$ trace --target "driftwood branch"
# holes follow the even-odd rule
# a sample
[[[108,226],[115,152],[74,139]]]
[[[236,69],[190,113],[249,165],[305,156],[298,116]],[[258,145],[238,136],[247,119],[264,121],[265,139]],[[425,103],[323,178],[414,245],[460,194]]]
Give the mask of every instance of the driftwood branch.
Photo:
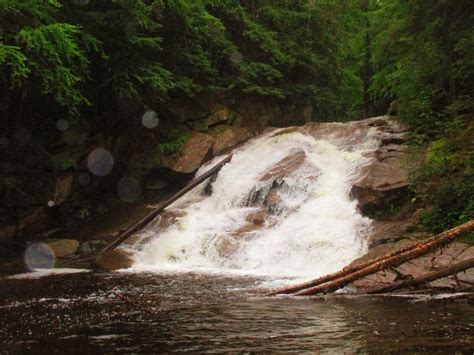
[[[75,264],[81,262],[92,260],[107,251],[114,249],[134,233],[135,233],[147,226],[154,219],[166,208],[181,197],[205,181],[216,173],[227,163],[231,161],[233,155],[231,154],[207,171],[190,182],[184,187],[172,196],[161,203],[151,212],[139,221],[131,226],[110,243],[103,248],[94,256],[78,260],[75,262],[68,264]]]
[[[425,245],[432,243],[445,237],[445,232],[432,237],[420,242],[398,250],[394,252],[379,257],[362,264],[346,267],[337,272],[320,277],[306,282],[275,290],[268,295],[286,294],[290,294],[326,283],[343,277],[364,269],[392,257],[394,257]]]
[[[387,286],[382,287],[369,290],[363,293],[370,294],[389,292],[402,288],[420,285],[439,279],[452,275],[455,275],[461,272],[474,267],[474,258],[471,258],[431,273],[415,278],[401,281],[393,283]]]
[[[232,154],[231,154],[203,174],[193,180],[183,188],[163,202],[153,211],[147,215],[138,222],[133,225],[116,238],[115,240],[103,248],[99,253],[100,254],[106,251],[113,249],[119,245],[132,234],[142,229],[154,219],[167,207],[184,195],[202,183],[222,168],[227,163],[232,159]]]
[[[463,234],[468,233],[474,230],[474,219],[461,225],[440,234],[429,243],[419,243],[411,250],[384,259],[358,271],[327,283],[299,291],[295,295],[312,295],[318,293],[323,293],[332,292],[343,287],[352,282],[361,278],[372,274],[391,266],[397,266],[411,260],[431,252],[450,243]]]
[[[304,283],[283,288],[274,291],[269,295],[285,294],[308,295],[320,292],[324,293],[334,291],[358,279],[389,267],[399,265],[406,261],[411,260],[410,257],[406,260],[408,254],[415,258],[450,243],[454,239],[463,234],[470,232],[474,229],[474,221],[470,221],[462,225],[432,237],[422,242],[401,249],[397,251],[377,258],[362,264],[350,267],[346,267],[339,271]],[[422,254],[416,255],[421,251]]]

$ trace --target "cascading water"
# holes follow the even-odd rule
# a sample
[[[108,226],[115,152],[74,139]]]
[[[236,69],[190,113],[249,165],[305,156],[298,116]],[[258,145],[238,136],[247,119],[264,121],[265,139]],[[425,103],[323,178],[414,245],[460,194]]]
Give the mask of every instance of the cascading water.
[[[274,278],[301,278],[314,277],[336,271],[364,253],[367,248],[365,238],[371,227],[371,220],[361,215],[357,208],[357,201],[352,200],[349,195],[352,180],[356,178],[362,167],[369,163],[371,154],[378,146],[374,128],[369,128],[363,132],[351,128],[349,124],[326,124],[327,133],[324,138],[306,133],[304,128],[292,130],[284,129],[267,133],[254,139],[234,152],[233,160],[221,169],[214,181],[197,188],[174,203],[168,210],[177,210],[173,223],[163,230],[158,227],[160,221],[150,225],[142,234],[142,241],[134,245],[135,259],[133,270],[140,271],[147,270],[229,272],[268,276]],[[224,157],[218,157],[199,170],[199,175]],[[354,132],[364,137],[354,143]]]

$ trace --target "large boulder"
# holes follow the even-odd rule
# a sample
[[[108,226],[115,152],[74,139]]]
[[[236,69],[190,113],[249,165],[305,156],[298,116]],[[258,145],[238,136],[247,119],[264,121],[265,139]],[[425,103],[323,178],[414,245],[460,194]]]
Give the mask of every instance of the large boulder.
[[[52,198],[51,200],[54,204],[56,206],[60,205],[68,199],[71,193],[71,189],[73,180],[73,176],[62,176],[57,179],[54,185],[54,190],[52,194]]]
[[[100,269],[107,270],[114,270],[128,268],[132,266],[133,264],[132,254],[122,249],[116,249],[110,250],[105,252],[100,255],[94,260],[94,264]]]
[[[386,219],[377,219],[372,222],[372,231],[369,237],[369,249],[384,244],[395,243],[407,237],[407,235],[413,236],[413,237],[418,235],[414,233],[420,233],[419,239],[420,238],[426,237],[426,233],[420,230],[419,221],[419,213],[417,212],[405,217],[401,216],[396,216]]]
[[[171,170],[181,173],[191,173],[197,170],[205,161],[209,157],[212,146],[214,142],[214,139],[208,135],[197,132],[192,132],[190,139],[186,143],[180,150],[177,156],[170,158],[166,163]]]
[[[474,246],[462,243],[456,242],[444,248],[427,255],[415,259],[407,262],[397,267],[380,271],[376,273],[360,279],[352,283],[351,286],[361,290],[381,287],[395,281],[402,279],[419,277],[448,266],[474,257]],[[353,262],[351,266],[357,265],[387,254],[394,252],[418,242],[420,240],[412,239],[404,239],[394,243],[383,244],[371,249],[367,254]],[[468,285],[474,283],[474,270],[470,270],[457,274],[456,277],[448,277],[428,283],[433,287],[456,287]]]
[[[200,131],[204,131],[208,129],[212,126],[219,124],[227,123],[233,116],[229,111],[228,108],[222,105],[216,105],[212,110],[210,114],[203,118],[198,120],[194,120],[189,122],[189,126],[194,130]]]
[[[213,155],[217,156],[233,148],[240,143],[245,141],[251,137],[250,131],[246,128],[234,127],[229,127],[224,130],[214,135],[215,141],[213,147]]]
[[[67,256],[75,253],[79,247],[79,243],[77,240],[69,239],[50,239],[43,242],[54,252],[55,257],[59,258]]]
[[[409,196],[409,188],[410,184],[408,180],[408,174],[400,154],[399,156],[385,159],[381,161],[378,160],[364,168],[358,178],[353,184],[351,191],[351,196],[358,201],[358,206],[364,213],[376,211],[377,209],[382,210],[389,206],[390,203],[400,203]]]
[[[404,132],[406,127],[391,120],[385,117],[380,117],[362,121],[360,122],[366,122],[366,129],[373,127],[372,136],[380,141],[380,146],[374,153],[370,155],[372,159],[371,163],[364,167],[359,174],[357,179],[352,183],[351,196],[358,201],[359,209],[364,213],[379,215],[383,214],[388,208],[392,210],[395,206],[404,204],[410,196],[410,182],[408,178],[408,173],[409,169],[406,152],[407,146],[403,144],[405,141]],[[358,127],[362,132],[365,128],[363,127]]]
[[[304,164],[306,159],[306,153],[302,149],[296,150],[286,157],[282,159],[273,166],[263,173],[264,174],[260,177],[260,181],[267,181],[271,180],[273,181],[280,180],[292,174]]]

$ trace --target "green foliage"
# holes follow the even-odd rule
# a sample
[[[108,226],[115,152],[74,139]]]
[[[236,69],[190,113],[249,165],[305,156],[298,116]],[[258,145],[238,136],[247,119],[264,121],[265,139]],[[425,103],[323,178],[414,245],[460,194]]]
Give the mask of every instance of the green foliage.
[[[100,0],[85,4],[75,2],[0,0],[0,18],[4,24],[0,33],[0,65],[6,74],[3,79],[7,87],[22,89],[25,94],[37,99],[38,85],[42,95],[51,95],[58,105],[68,108],[72,114],[91,103],[100,111],[104,105],[125,100],[140,103],[144,106],[155,107],[164,103],[171,97],[190,96],[200,93],[240,96],[247,95],[312,104],[314,112],[322,119],[354,117],[360,108],[361,83],[357,73],[360,64],[353,54],[361,44],[361,37],[358,33],[364,17],[356,0],[332,4],[307,0],[277,1],[154,0],[148,1],[115,0],[111,1]],[[20,103],[11,101],[10,107]],[[106,108],[113,111],[116,107]]]
[[[186,128],[178,126],[167,131],[165,137],[163,137],[162,142],[158,144],[155,150],[155,153],[159,153],[163,156],[167,156],[172,155],[178,152],[183,145],[188,141],[190,137],[190,133]]]
[[[85,50],[86,42],[93,40],[84,35],[78,27],[71,24],[60,22],[55,18],[61,7],[58,1],[24,1],[2,0],[0,4],[0,19],[3,23],[0,33],[0,62],[3,74],[2,80],[11,89],[28,87],[33,91],[39,89],[42,94],[52,95],[58,104],[67,108],[73,114],[77,114],[81,105],[89,103],[81,91],[78,84],[87,77],[89,61]],[[36,89],[36,82],[40,84]]]
[[[398,111],[400,118],[412,125],[412,142],[421,145],[426,151],[424,161],[417,172],[416,182],[419,200],[426,206],[421,221],[433,231],[439,232],[474,218],[474,157],[472,116],[474,112],[473,85],[474,68],[472,47],[474,36],[474,2],[467,0],[454,1],[438,0],[428,1],[410,0],[406,1],[380,1],[371,14],[374,25],[373,60],[375,71],[370,90],[374,98],[398,99],[400,104]]]

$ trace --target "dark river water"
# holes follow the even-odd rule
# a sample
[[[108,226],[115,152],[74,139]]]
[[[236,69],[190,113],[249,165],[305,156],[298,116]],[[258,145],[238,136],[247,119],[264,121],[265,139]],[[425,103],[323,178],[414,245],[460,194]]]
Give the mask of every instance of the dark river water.
[[[191,274],[168,275],[111,273],[85,273],[53,276],[38,279],[0,280],[0,354],[49,353],[162,352],[292,352],[351,353],[410,352],[450,353],[454,352],[472,354],[474,350],[474,305],[462,301],[450,303],[432,302],[415,302],[409,299],[372,297],[344,298],[317,298],[265,297],[266,290],[258,287],[262,279]]]

